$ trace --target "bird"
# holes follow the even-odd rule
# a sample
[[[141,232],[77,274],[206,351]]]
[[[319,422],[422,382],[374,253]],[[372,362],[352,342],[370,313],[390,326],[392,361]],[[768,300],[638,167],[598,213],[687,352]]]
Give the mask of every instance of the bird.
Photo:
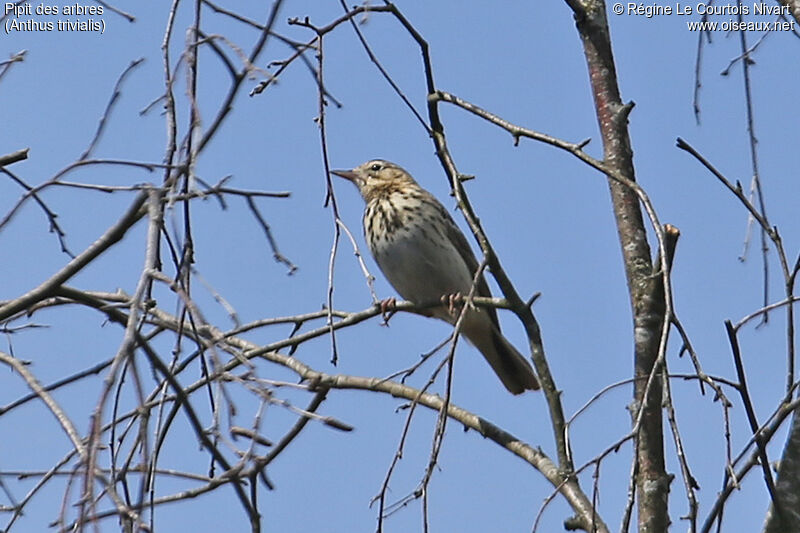
[[[424,314],[455,324],[459,314],[453,311],[453,303],[459,295],[465,296],[470,293],[479,264],[466,238],[444,206],[430,193],[419,185],[409,173],[398,165],[382,159],[372,159],[350,170],[331,170],[332,174],[348,180],[356,186],[365,202],[363,221],[364,235],[371,253],[383,274],[401,297],[416,304],[442,301],[442,305],[422,310]],[[507,390],[515,395],[540,388],[539,382],[530,364],[502,334],[495,307],[479,308],[469,306],[465,313],[460,332],[484,357]],[[487,283],[482,274],[477,279],[475,296],[492,297]],[[443,304],[449,297],[450,307]]]

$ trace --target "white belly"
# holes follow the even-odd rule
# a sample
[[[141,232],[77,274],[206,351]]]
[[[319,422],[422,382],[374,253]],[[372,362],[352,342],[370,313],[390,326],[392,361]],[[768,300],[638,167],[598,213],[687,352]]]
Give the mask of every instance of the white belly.
[[[396,231],[392,240],[380,240],[370,246],[373,255],[380,268],[395,290],[405,299],[418,303],[425,303],[439,300],[442,296],[458,293],[465,295],[469,293],[472,283],[474,273],[470,272],[461,255],[450,240],[440,233],[428,229],[424,232],[416,225],[407,225]]]

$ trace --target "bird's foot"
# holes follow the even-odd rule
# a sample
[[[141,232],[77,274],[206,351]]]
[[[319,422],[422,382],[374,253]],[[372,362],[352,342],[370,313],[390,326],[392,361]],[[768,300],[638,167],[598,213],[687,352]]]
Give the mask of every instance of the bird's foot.
[[[388,322],[391,317],[396,313],[396,299],[393,297],[382,300],[379,304],[383,321],[382,325],[388,326]]]
[[[452,316],[456,317],[458,313],[458,309],[462,302],[462,296],[460,292],[458,292],[451,294],[447,295],[443,295],[441,298],[442,303],[447,306],[448,313]]]

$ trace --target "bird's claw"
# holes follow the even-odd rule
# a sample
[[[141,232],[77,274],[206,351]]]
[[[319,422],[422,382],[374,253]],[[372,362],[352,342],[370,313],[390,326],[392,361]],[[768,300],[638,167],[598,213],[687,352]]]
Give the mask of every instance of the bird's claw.
[[[443,304],[447,305],[448,313],[452,316],[457,316],[457,307],[462,301],[462,297],[460,292],[451,294],[445,295],[444,294],[441,298]]]
[[[391,317],[396,313],[396,300],[393,296],[385,299],[380,302],[379,306],[381,311],[381,315],[383,319],[383,324],[388,326],[388,322]]]

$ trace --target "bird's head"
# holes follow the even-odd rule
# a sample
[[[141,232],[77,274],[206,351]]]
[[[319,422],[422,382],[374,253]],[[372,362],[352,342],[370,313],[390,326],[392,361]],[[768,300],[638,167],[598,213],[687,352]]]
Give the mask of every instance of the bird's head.
[[[399,166],[387,161],[379,159],[375,159],[366,162],[351,170],[331,170],[333,174],[351,181],[358,189],[364,199],[368,201],[379,195],[386,194],[409,187],[419,187],[409,173]]]

